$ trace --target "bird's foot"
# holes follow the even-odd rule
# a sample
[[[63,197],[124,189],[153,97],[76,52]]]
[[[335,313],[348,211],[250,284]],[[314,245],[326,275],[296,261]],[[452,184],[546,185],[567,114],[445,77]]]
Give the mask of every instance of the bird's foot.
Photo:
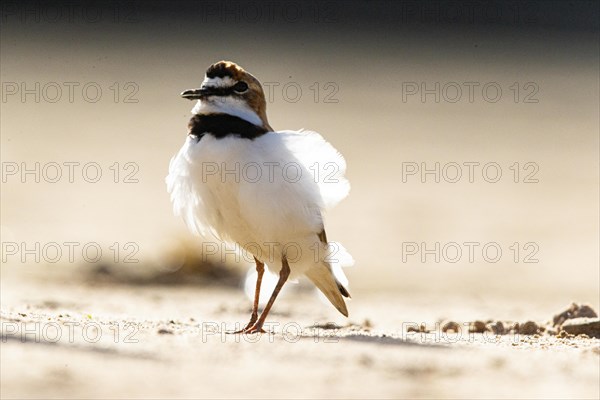
[[[239,330],[233,331],[229,331],[225,333],[229,334],[240,334],[245,333],[251,328],[255,325],[256,319],[254,316],[247,325],[243,328]]]
[[[254,324],[253,326],[247,329],[245,329],[243,333],[247,334],[262,333],[268,333],[263,329],[262,328],[262,324]]]
[[[260,328],[256,328],[253,326],[248,326],[244,328],[236,331],[227,331],[226,334],[246,334],[263,333],[267,333],[264,329]]]

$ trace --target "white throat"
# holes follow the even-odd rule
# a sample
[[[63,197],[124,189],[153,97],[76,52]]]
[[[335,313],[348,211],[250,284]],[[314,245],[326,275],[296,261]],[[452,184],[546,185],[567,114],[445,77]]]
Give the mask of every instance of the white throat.
[[[213,96],[206,99],[198,100],[192,110],[192,114],[199,114],[222,113],[232,115],[238,117],[258,126],[262,126],[263,123],[259,116],[249,107],[245,101],[234,98],[231,96],[223,97]]]

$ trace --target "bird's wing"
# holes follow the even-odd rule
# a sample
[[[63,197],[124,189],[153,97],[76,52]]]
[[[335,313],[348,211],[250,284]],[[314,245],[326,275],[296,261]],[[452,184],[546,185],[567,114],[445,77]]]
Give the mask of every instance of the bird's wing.
[[[317,184],[322,209],[326,210],[333,207],[348,195],[351,186],[345,177],[346,165],[344,157],[328,142],[318,133],[310,131],[281,131],[286,147],[311,175],[312,180]],[[310,267],[305,274],[327,298],[343,315],[348,316],[348,311],[343,297],[350,297],[349,293],[340,280],[347,281],[341,268],[342,263],[330,261],[328,256],[333,255],[332,259],[342,255],[339,250],[343,248],[344,258],[353,261],[351,257],[342,246],[336,243],[328,243],[326,232],[321,224],[321,230],[317,234],[320,241],[326,250],[324,258]],[[314,210],[318,215],[318,219],[322,221],[321,210]]]
[[[322,205],[325,210],[332,208],[336,205],[348,195],[351,186],[345,176],[346,170],[346,162],[343,156],[328,142],[317,132],[300,130],[302,131],[283,131],[277,132],[283,135],[283,139],[287,148],[291,151],[294,156],[308,171],[312,176],[313,181],[317,184],[322,201]]]

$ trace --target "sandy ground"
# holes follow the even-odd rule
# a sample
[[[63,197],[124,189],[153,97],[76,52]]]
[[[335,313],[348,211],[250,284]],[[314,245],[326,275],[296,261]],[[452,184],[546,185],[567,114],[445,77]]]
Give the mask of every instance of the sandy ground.
[[[541,8],[536,22],[458,26],[451,23],[404,25],[401,14],[388,12],[388,2],[358,2],[358,8],[336,10],[337,22],[317,24],[310,18],[297,23],[241,23],[212,14],[204,24],[196,4],[143,2],[135,21],[61,22],[27,20],[11,14],[0,25],[1,80],[14,88],[63,87],[62,97],[55,102],[50,93],[10,94],[1,103],[0,157],[2,161],[0,301],[1,305],[0,394],[3,398],[161,398],[317,397],[322,398],[600,398],[599,339],[556,337],[546,331],[537,336],[462,333],[457,339],[439,334],[438,322],[452,320],[461,324],[479,320],[546,323],[573,302],[586,303],[600,311],[599,234],[599,68],[597,23],[587,30],[545,26]],[[268,104],[269,121],[275,129],[316,129],[345,156],[352,188],[349,197],[326,216],[327,238],[344,244],[357,263],[347,270],[352,296],[348,321],[318,299],[312,290],[293,285],[277,302],[270,318],[274,334],[247,338],[220,334],[248,320],[250,302],[241,287],[246,263],[226,259],[231,274],[220,271],[209,280],[168,275],[169,253],[179,246],[201,247],[172,212],[164,181],[170,159],[183,144],[192,105],[178,94],[201,83],[206,66],[223,58],[235,61],[276,89]],[[403,245],[420,244],[420,248],[478,242],[474,262],[468,259],[466,246],[459,261],[420,252],[406,257]],[[465,167],[459,183],[418,174],[402,178],[408,164],[427,169],[479,163],[472,182]],[[131,248],[140,270],[163,271],[162,279],[118,279],[90,273],[116,261],[118,270],[128,271]],[[458,102],[415,94],[403,99],[405,84],[463,88]],[[89,244],[102,247],[102,260],[88,264],[80,249]],[[480,251],[488,242],[502,248],[502,259],[489,263]],[[488,183],[481,168],[496,163],[503,174],[500,182]],[[57,243],[64,255],[54,264],[41,249]],[[88,100],[81,89],[93,83],[104,93],[96,102]],[[282,88],[292,83],[304,93],[296,102],[285,97]],[[482,88],[488,84],[502,89],[501,98],[486,101]],[[35,171],[58,166],[62,175],[58,183]],[[97,182],[84,173],[84,165],[97,165],[103,175]],[[595,15],[567,4],[565,17]],[[473,102],[468,97],[466,82],[478,84]],[[69,260],[66,243],[78,243],[74,260]],[[516,2],[507,2],[502,15],[512,16]],[[407,332],[424,323],[430,334]],[[71,101],[65,84],[79,84]],[[333,102],[325,101],[332,83],[336,91]],[[138,90],[130,103],[126,86]],[[78,165],[72,180],[66,165]],[[531,172],[536,168],[535,182],[524,182]],[[524,100],[533,87],[536,92],[531,102]],[[528,8],[517,10],[520,17],[531,14]]]
[[[476,301],[468,296],[387,294],[378,296],[357,295],[350,304],[351,318],[338,317],[330,306],[321,303],[312,291],[295,286],[281,298],[270,318],[269,335],[232,335],[225,333],[248,319],[250,303],[238,288],[220,285],[130,285],[69,278],[70,283],[45,277],[36,270],[29,272],[17,287],[2,286],[1,394],[3,398],[153,398],[162,397],[185,398],[368,398],[599,398],[600,340],[578,336],[559,338],[547,332],[534,335],[469,333],[468,321],[512,317],[512,321],[533,320],[544,326],[552,317],[551,303],[531,307],[510,299],[489,298]],[[457,321],[461,326],[458,332],[442,332],[440,322],[447,319]],[[424,323],[430,333],[408,332]]]

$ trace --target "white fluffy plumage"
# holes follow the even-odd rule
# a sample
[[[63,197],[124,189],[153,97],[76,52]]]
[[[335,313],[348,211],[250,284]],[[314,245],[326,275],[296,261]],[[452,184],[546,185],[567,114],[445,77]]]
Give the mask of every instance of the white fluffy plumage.
[[[287,252],[292,278],[304,273],[313,265],[325,257],[327,251],[320,242],[317,235],[323,230],[322,213],[346,197],[351,186],[345,177],[346,163],[341,154],[318,133],[309,131],[280,131],[268,133],[252,140],[231,136],[218,139],[207,134],[199,142],[189,136],[177,155],[172,159],[166,180],[173,204],[175,214],[181,215],[191,231],[197,234],[211,233],[223,240],[237,243],[267,265],[274,274],[281,269],[281,255]]]

